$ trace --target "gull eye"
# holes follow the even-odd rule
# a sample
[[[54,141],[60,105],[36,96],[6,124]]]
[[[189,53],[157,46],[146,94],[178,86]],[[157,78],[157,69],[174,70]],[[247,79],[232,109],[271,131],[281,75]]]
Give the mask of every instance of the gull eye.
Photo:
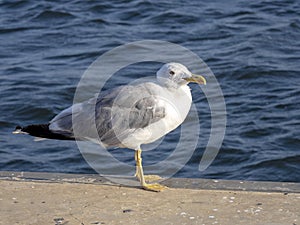
[[[175,72],[171,70],[170,72],[169,70],[169,74],[173,76],[174,74],[175,76]]]

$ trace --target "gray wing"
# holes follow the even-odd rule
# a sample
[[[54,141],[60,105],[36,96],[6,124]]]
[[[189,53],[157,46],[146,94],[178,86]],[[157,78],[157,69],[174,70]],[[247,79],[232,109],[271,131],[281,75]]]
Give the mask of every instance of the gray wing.
[[[79,139],[97,139],[97,137],[90,129],[90,128],[94,122],[96,125],[97,133],[103,143],[109,146],[119,146],[124,138],[133,133],[138,129],[147,127],[147,126],[160,120],[165,117],[165,107],[159,106],[157,98],[152,92],[153,85],[142,84],[134,86],[129,85],[116,88],[101,93],[97,98],[78,104],[76,104],[57,115],[50,123],[50,129],[55,132],[67,134],[70,136],[74,136],[73,132],[72,115],[73,117],[73,121],[76,121],[76,126],[80,126],[80,135]]]
[[[151,89],[151,85],[142,84],[135,86],[130,86],[130,85],[115,89],[114,92],[110,98],[103,97],[98,99],[96,106],[96,122],[97,130],[102,142],[108,145],[117,146],[127,137],[138,129],[144,128],[160,120],[165,117],[165,108],[158,105],[158,101]]]

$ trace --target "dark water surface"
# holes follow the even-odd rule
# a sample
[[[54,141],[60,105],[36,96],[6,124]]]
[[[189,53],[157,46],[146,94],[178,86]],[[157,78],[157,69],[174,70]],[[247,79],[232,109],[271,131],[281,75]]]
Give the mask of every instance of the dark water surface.
[[[184,46],[199,55],[208,65],[216,76],[222,88],[227,106],[227,127],[225,139],[218,156],[209,168],[203,172],[198,172],[198,166],[209,137],[210,127],[210,110],[202,93],[193,91],[195,101],[201,115],[201,137],[197,148],[187,165],[175,175],[179,177],[197,177],[223,179],[286,181],[300,182],[300,18],[300,4],[297,0],[239,1],[153,1],[42,1],[24,0],[22,1],[1,1],[0,6],[0,109],[0,170],[65,172],[70,173],[94,173],[93,169],[85,162],[74,142],[47,141],[35,142],[30,136],[10,134],[15,126],[20,124],[45,123],[62,110],[72,104],[74,92],[77,84],[86,68],[101,54],[119,45],[138,40],[151,39],[168,41]],[[159,162],[164,155],[158,147],[159,155],[149,151],[144,154],[145,165]],[[124,162],[133,164],[133,151],[113,150],[116,157]],[[161,146],[171,151],[177,139],[178,130],[168,135]],[[128,83],[136,77],[120,76],[111,86]],[[141,69],[154,72],[157,68],[146,63]],[[139,74],[138,67],[130,72]]]

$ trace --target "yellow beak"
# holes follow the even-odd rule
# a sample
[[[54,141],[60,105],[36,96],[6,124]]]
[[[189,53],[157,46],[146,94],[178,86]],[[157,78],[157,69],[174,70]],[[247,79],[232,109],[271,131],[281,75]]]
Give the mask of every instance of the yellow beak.
[[[187,78],[183,78],[188,82],[192,82],[200,84],[202,84],[206,85],[206,80],[203,76],[199,75],[192,74],[192,77]]]

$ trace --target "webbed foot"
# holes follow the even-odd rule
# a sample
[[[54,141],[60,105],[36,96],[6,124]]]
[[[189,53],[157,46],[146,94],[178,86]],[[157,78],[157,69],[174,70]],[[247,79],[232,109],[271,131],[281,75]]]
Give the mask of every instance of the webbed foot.
[[[151,184],[145,184],[143,185],[143,189],[150,191],[159,192],[164,190],[168,188],[167,187],[159,184],[157,183],[153,183]]]

